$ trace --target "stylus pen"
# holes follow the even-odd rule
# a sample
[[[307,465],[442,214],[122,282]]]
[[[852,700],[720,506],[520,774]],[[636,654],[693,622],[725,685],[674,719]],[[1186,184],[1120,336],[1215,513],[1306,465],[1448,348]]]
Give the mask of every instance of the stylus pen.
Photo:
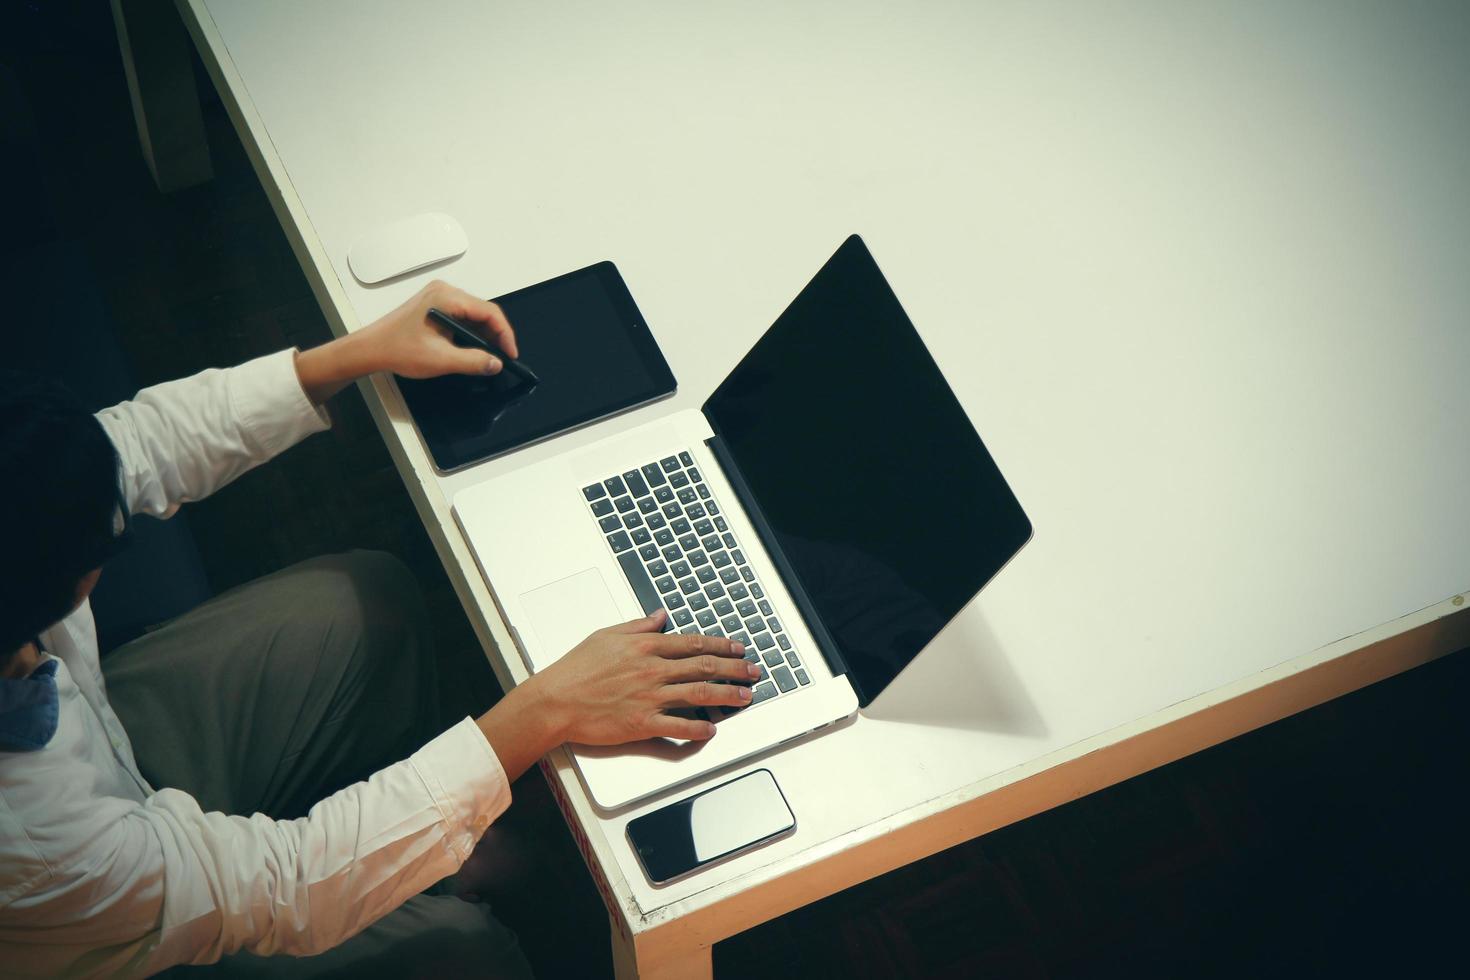
[[[448,329],[473,345],[487,351],[502,361],[506,369],[532,385],[539,384],[541,380],[530,368],[521,362],[508,356],[495,345],[451,316],[436,308],[429,308],[427,316],[436,323]]]

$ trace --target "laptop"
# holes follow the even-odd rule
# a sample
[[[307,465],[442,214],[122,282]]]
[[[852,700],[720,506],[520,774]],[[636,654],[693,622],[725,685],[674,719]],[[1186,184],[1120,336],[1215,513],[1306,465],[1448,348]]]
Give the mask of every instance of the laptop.
[[[1032,525],[863,242],[856,234],[847,239],[704,404],[466,489],[455,496],[452,508],[529,670],[542,670],[597,629],[667,608],[670,629],[736,638],[765,670],[750,705],[738,710],[702,709],[720,730],[708,743],[656,739],[619,747],[570,747],[581,778],[599,808],[616,809],[845,719],[877,697],[1030,538]]]

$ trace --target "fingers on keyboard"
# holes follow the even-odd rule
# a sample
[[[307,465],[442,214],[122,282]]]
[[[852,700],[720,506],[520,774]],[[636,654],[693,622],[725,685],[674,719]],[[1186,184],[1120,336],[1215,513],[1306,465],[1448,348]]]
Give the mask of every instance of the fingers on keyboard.
[[[742,707],[753,700],[751,688],[743,685],[714,683],[701,681],[669,686],[665,691],[679,704],[698,706],[725,706]]]
[[[693,717],[681,717],[666,713],[662,713],[651,719],[648,730],[652,736],[674,739],[694,741],[707,739],[714,734],[715,726],[709,721]]]
[[[726,717],[748,706],[810,684],[811,679],[761,587],[689,452],[680,452],[582,487],[580,491],[646,614],[666,613],[661,654],[682,665],[670,685],[689,688],[690,704],[709,706],[708,718]],[[704,715],[701,708],[685,708],[667,721],[687,725]]]

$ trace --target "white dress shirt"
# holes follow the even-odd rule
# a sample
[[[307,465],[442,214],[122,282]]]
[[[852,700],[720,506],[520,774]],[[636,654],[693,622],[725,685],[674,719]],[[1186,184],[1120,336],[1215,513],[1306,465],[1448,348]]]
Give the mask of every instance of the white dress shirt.
[[[41,636],[46,651],[58,658],[59,725],[53,740],[36,752],[0,752],[0,976],[139,976],[181,963],[208,963],[237,950],[306,955],[336,946],[423,889],[457,870],[488,826],[509,805],[510,791],[500,763],[474,722],[468,717],[408,758],[319,802],[306,817],[291,821],[207,813],[184,791],[151,788],[139,773],[126,733],[107,701],[91,608],[86,603]],[[97,416],[119,453],[125,496],[133,512],[168,517],[184,502],[201,498],[328,424],[304,395],[295,371],[292,350],[241,365],[150,388]]]

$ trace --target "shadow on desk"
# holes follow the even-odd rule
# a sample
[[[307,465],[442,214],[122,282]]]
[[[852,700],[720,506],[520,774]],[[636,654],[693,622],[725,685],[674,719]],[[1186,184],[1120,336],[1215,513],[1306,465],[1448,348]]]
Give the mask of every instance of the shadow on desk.
[[[875,720],[1033,737],[1047,736],[1049,730],[995,635],[978,615],[969,614],[951,623],[862,714]]]

